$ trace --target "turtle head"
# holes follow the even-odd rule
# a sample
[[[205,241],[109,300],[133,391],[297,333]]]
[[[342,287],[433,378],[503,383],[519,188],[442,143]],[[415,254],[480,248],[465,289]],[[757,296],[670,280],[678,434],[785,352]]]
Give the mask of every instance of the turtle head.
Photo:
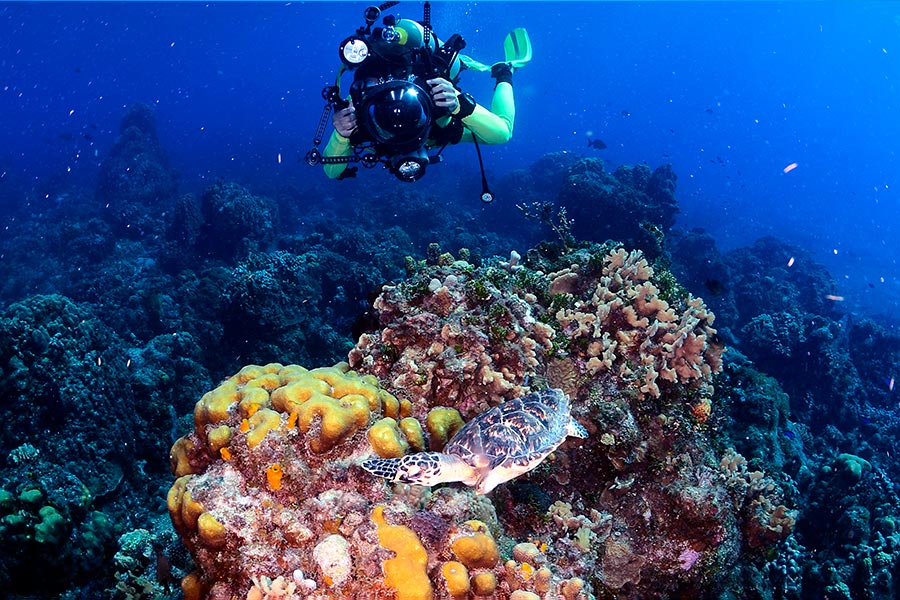
[[[375,475],[391,481],[417,485],[430,486],[450,480],[449,474],[443,467],[448,457],[443,454],[432,452],[421,452],[404,456],[399,458],[386,459],[380,458],[365,460],[361,465],[363,469]]]

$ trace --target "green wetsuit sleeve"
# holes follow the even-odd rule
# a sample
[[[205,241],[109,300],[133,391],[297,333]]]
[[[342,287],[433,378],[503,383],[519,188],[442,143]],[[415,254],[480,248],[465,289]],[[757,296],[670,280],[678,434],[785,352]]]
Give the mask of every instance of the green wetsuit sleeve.
[[[490,111],[477,103],[472,114],[462,120],[469,131],[462,138],[466,141],[471,141],[471,134],[477,135],[479,141],[488,144],[502,144],[508,142],[512,137],[515,115],[514,95],[512,85],[506,82],[501,82],[496,86],[492,100]]]
[[[352,147],[348,138],[341,135],[336,131],[333,131],[328,143],[325,148],[323,154],[324,157],[349,156],[352,154]],[[327,176],[332,179],[338,178],[342,174],[346,168],[348,163],[339,163],[327,164],[327,163],[322,166]]]

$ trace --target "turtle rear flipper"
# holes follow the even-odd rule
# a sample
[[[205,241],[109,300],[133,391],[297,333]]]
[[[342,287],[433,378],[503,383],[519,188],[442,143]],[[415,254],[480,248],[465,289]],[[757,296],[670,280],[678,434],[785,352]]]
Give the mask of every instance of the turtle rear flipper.
[[[572,437],[583,439],[589,438],[589,433],[582,425],[573,419],[571,419],[566,427],[566,435]]]

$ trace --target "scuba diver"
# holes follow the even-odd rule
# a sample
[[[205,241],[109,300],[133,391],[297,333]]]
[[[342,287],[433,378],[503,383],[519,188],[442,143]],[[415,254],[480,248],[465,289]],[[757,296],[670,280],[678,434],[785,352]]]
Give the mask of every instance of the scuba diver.
[[[327,101],[314,141],[314,148],[305,156],[309,165],[322,164],[329,178],[355,177],[357,167],[348,168],[350,162],[360,162],[367,168],[381,163],[400,180],[413,183],[422,177],[428,164],[438,162],[446,145],[467,141],[475,144],[482,173],[483,201],[489,202],[494,198],[487,186],[479,143],[502,144],[511,138],[515,115],[512,74],[531,60],[531,46],[526,30],[520,27],[508,34],[504,43],[505,60],[488,66],[461,54],[466,42],[456,33],[442,43],[430,29],[430,3],[425,1],[425,17],[421,23],[388,15],[383,18],[381,27],[372,27],[382,12],[398,3],[387,2],[377,7],[369,6],[364,13],[366,25],[340,44],[341,67],[335,85],[324,88],[323,96]],[[461,70],[489,71],[496,81],[490,111],[456,87]],[[323,152],[318,151],[331,110],[334,130]],[[354,72],[348,98],[340,91],[341,76],[348,71]]]

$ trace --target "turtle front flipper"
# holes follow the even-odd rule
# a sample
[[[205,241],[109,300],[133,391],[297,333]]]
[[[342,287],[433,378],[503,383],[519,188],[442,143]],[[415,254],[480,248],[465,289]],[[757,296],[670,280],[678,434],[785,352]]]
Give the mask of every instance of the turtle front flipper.
[[[435,452],[420,452],[399,458],[385,459],[381,458],[365,460],[361,465],[363,469],[377,476],[391,481],[417,485],[430,486],[440,483],[456,481],[467,481],[473,479],[472,469],[457,457]]]

